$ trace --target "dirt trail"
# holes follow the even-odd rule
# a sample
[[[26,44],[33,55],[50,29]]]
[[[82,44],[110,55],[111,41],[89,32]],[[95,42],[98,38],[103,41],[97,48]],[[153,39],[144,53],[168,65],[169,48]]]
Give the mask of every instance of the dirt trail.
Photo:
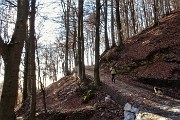
[[[116,78],[116,82],[115,84],[111,83],[111,77],[110,73],[106,73],[105,71],[101,70],[100,71],[100,78],[102,82],[103,87],[105,92],[111,96],[113,100],[122,105],[122,106],[126,103],[128,102],[139,108],[142,113],[148,113],[153,114],[150,119],[164,118],[168,120],[179,120],[180,116],[180,99],[172,98],[168,96],[164,95],[156,95],[153,90],[153,86],[145,84],[135,81],[132,80],[133,78],[127,75],[117,75]],[[92,77],[93,77],[94,72],[92,71],[94,70],[93,67],[89,67],[86,69],[86,73]],[[158,118],[152,118],[152,116],[156,117]],[[150,117],[149,115],[148,118]]]

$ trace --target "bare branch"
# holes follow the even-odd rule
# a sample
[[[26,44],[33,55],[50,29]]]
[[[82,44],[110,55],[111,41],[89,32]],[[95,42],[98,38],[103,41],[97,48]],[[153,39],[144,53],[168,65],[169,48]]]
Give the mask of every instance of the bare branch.
[[[11,7],[16,7],[18,6],[9,0],[4,0],[11,5],[13,6]]]

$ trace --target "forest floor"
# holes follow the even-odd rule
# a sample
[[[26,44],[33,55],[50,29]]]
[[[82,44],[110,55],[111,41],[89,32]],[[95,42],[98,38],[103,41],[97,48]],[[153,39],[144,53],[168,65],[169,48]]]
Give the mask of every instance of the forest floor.
[[[152,85],[144,84],[137,81],[132,80],[132,78],[128,76],[124,75],[116,75],[116,83],[111,83],[111,76],[109,72],[108,73],[102,69],[100,71],[101,80],[102,84],[101,84],[100,88],[95,90],[95,98],[91,100],[87,103],[83,103],[83,96],[82,92],[79,88],[80,85],[79,82],[73,75],[65,77],[58,81],[52,84],[46,88],[46,96],[47,114],[45,114],[44,109],[42,92],[38,90],[37,99],[37,120],[111,120],[122,120],[124,117],[124,113],[123,108],[126,102],[128,102],[137,107],[140,111],[145,120],[156,120],[162,118],[165,120],[179,120],[180,116],[180,91],[175,91],[175,89],[165,89],[177,94],[173,96],[163,95],[159,95],[155,94]],[[21,109],[17,113],[19,117],[24,119],[28,117],[28,113],[29,109],[27,105]],[[88,78],[92,80],[94,72],[93,71],[93,66],[87,67],[86,71]],[[108,95],[112,96],[110,102],[105,102],[105,97]],[[86,88],[83,90],[87,90]]]
[[[108,102],[105,102],[105,97],[108,95],[103,91],[102,86],[95,90],[95,97],[92,99],[87,103],[83,103],[83,97],[84,97],[83,93],[85,93],[87,89],[80,89],[79,85],[79,81],[72,75],[63,78],[60,80],[52,84],[46,88],[46,101],[47,113],[45,113],[44,109],[43,100],[43,96],[41,91],[38,91],[37,98],[37,120],[102,120],[115,119],[113,120],[123,119],[123,111],[121,106],[112,100]],[[29,111],[29,107],[26,103],[21,109],[17,111],[18,118],[19,120],[28,118]]]

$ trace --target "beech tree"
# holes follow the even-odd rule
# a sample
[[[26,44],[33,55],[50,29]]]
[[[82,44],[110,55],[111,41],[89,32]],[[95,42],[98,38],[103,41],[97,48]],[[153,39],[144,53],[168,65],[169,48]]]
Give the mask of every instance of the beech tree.
[[[96,31],[95,42],[95,60],[94,73],[95,85],[98,86],[100,85],[99,69],[99,52],[100,38],[100,34],[99,30],[100,26],[100,9],[101,7],[100,0],[96,0],[96,25],[95,23],[96,27]]]
[[[67,0],[67,12],[64,14],[66,14],[65,17],[65,21],[66,35],[65,51],[65,70],[64,71],[65,75],[68,75],[69,73],[68,66],[69,62],[68,64],[69,53],[68,55],[69,51],[69,45],[68,47],[69,39],[69,30],[70,32],[69,27],[69,19],[70,15],[69,17],[70,12],[70,8],[71,0]]]
[[[35,40],[36,42],[35,33],[35,15],[36,11],[35,8],[36,0],[31,0],[31,5],[30,9],[31,7],[30,18],[30,33],[29,37],[30,41],[30,57],[29,55],[30,59],[30,78],[29,76],[31,83],[31,94],[30,109],[30,120],[35,120],[36,106],[36,76],[35,71],[36,73],[35,58]]]
[[[118,47],[122,48],[123,44],[122,32],[121,27],[120,13],[119,8],[119,0],[115,0],[116,4],[116,17],[117,27],[118,41]]]
[[[114,34],[114,8],[113,10],[114,5],[114,1],[112,0],[111,1],[111,35],[112,43],[112,47],[115,47],[116,45]]]
[[[83,0],[79,0],[78,13],[78,75],[81,81],[84,80],[85,80],[85,73],[84,58],[84,42],[83,27],[83,5],[84,1]]]
[[[110,47],[109,46],[108,34],[107,29],[107,7],[108,9],[107,4],[107,0],[104,0],[104,25],[105,39],[105,50],[109,50]]]
[[[19,68],[21,57],[22,50],[24,43],[25,38],[26,40],[26,33],[28,13],[29,1],[27,0],[17,0],[17,18],[15,26],[14,32],[11,39],[9,43],[6,43],[4,42],[2,37],[0,35],[0,55],[2,55],[4,62],[5,67],[4,80],[3,88],[1,97],[0,110],[0,119],[3,120],[15,120],[15,116],[14,111],[15,103],[17,99],[18,89],[18,78]]]

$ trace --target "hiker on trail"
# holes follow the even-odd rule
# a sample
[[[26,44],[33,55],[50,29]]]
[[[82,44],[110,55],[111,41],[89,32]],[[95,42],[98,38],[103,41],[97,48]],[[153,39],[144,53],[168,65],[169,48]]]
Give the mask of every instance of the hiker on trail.
[[[115,76],[116,72],[115,68],[111,67],[110,70],[112,77],[112,83],[115,83]]]

